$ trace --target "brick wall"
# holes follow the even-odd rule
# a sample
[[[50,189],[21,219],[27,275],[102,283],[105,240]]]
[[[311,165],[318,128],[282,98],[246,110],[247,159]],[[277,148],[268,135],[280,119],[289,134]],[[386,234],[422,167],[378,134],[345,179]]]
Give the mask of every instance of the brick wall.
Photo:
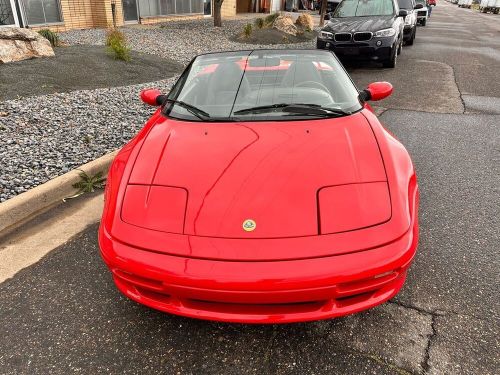
[[[224,0],[223,5],[222,3],[221,11],[222,17],[235,16],[236,14],[236,1],[238,0]]]
[[[63,22],[59,24],[31,27],[35,30],[48,28],[56,32],[60,32],[72,29],[101,28],[111,27],[113,23],[112,9],[111,4],[115,4],[115,18],[116,26],[124,26],[122,0],[60,0]],[[140,24],[152,24],[171,20],[191,18],[200,18],[204,15],[178,15],[174,16],[165,16],[141,18]],[[236,0],[225,0],[223,4],[222,11],[223,16],[236,15]]]
[[[60,5],[63,23],[54,25],[33,27],[34,30],[45,28],[49,28],[54,31],[59,32],[71,29],[81,29],[97,27],[104,28],[112,25],[111,6],[111,0],[60,0]]]

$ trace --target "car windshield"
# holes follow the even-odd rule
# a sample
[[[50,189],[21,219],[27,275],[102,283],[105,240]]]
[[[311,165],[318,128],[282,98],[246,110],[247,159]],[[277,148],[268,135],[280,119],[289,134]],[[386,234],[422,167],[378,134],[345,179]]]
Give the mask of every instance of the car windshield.
[[[355,17],[378,16],[385,16],[394,14],[394,6],[392,0],[343,0],[339,5],[336,10],[333,17],[336,18]]]
[[[399,0],[398,3],[400,9],[404,9],[408,10],[409,9],[413,9],[414,6],[413,5],[411,0]]]
[[[426,4],[426,0],[416,0],[416,4],[422,4],[425,8]]]
[[[207,54],[199,56],[188,66],[170,92],[163,113],[170,117],[193,121],[239,121],[304,119],[313,117],[340,116],[362,109],[358,96],[358,91],[341,65],[330,51],[260,50]]]

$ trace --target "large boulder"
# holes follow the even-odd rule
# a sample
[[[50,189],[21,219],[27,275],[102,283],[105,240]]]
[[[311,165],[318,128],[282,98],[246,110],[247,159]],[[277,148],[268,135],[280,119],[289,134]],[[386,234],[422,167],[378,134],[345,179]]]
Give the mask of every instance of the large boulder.
[[[54,56],[54,52],[49,41],[36,32],[28,29],[13,27],[0,28],[0,63],[5,63],[40,57],[49,57]]]
[[[296,19],[295,23],[297,26],[307,30],[313,30],[314,24],[312,16],[309,14],[303,13]]]
[[[278,16],[275,20],[273,24],[273,28],[274,28],[288,34],[296,36],[298,31],[298,30],[291,16],[284,14]]]

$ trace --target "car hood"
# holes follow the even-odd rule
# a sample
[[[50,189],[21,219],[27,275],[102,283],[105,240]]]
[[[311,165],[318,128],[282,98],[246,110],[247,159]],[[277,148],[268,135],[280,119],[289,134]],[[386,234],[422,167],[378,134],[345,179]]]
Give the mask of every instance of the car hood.
[[[393,16],[378,16],[374,17],[355,17],[335,18],[331,18],[323,30],[335,33],[341,32],[368,31],[374,32],[383,29],[391,27],[393,23]]]
[[[127,209],[127,198],[123,202],[122,217],[131,217],[148,205],[153,206],[155,223],[163,221],[172,228],[153,227],[157,230],[190,235],[226,238],[278,238],[320,235],[319,192],[328,187],[387,181],[378,145],[370,125],[362,113],[357,113],[347,117],[306,121],[277,122],[207,123],[185,122],[162,118],[152,127],[142,145],[129,178],[127,190],[135,199],[144,202]],[[249,218],[256,223],[255,231],[248,232],[243,229],[243,223]],[[325,197],[325,202],[335,201],[335,191]],[[123,218],[124,221],[141,226],[132,219]],[[177,219],[184,214],[182,222]]]

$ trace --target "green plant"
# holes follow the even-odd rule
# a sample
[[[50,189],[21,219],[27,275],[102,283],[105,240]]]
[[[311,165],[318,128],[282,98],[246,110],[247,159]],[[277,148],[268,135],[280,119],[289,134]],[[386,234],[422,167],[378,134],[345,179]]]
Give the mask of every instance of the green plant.
[[[250,37],[253,27],[252,29],[252,24],[249,23],[244,26],[243,32],[246,38]]]
[[[85,193],[92,192],[96,189],[100,189],[104,188],[106,181],[103,177],[103,173],[99,172],[92,176],[88,175],[85,171],[80,170],[80,181],[72,185],[75,189],[79,190],[73,195],[62,200],[65,201],[69,199],[75,198]]]
[[[257,18],[254,22],[255,26],[260,29],[261,29],[265,26],[265,22],[263,18]]]
[[[42,29],[37,32],[40,34],[40,35],[49,41],[52,47],[56,47],[60,45],[60,42],[59,37],[57,33],[52,31],[49,29]]]
[[[115,59],[126,61],[130,61],[130,49],[127,45],[127,42],[124,34],[120,31],[116,29],[109,29],[107,33],[106,40],[106,46],[108,47],[108,51],[114,55]]]
[[[269,26],[273,24],[276,19],[279,15],[278,13],[274,13],[265,17],[265,25],[267,25]]]
[[[87,144],[90,144],[92,140],[92,139],[89,135],[85,135],[83,139],[83,142]]]

